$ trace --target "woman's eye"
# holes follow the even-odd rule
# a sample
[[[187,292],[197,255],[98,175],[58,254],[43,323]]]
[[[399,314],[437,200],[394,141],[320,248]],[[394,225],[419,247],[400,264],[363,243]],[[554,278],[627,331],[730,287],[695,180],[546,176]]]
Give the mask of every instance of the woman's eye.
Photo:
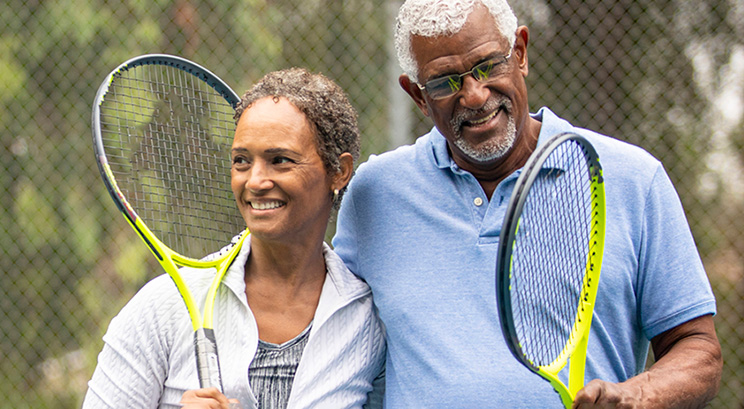
[[[291,159],[286,157],[280,157],[275,157],[273,161],[276,164],[282,164],[293,163],[295,162]]]
[[[236,157],[232,159],[233,166],[234,165],[243,165],[248,164],[248,160],[244,157]]]

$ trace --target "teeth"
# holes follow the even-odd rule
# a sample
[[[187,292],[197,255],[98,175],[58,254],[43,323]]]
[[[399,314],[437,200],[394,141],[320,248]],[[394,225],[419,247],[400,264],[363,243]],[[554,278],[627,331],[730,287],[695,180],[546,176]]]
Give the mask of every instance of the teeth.
[[[470,124],[473,125],[478,125],[486,122],[493,118],[497,113],[497,111],[494,111],[494,112],[483,118],[478,120],[470,121]]]
[[[278,201],[272,201],[270,202],[260,202],[262,203],[252,202],[250,203],[252,208],[254,209],[261,210],[265,210],[274,209],[283,206],[283,203]]]

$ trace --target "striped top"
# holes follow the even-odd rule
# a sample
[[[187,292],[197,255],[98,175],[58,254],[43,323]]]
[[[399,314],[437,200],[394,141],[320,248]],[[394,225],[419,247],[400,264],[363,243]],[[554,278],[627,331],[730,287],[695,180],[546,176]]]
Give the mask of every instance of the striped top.
[[[250,366],[249,373],[249,381],[258,401],[258,409],[282,409],[287,407],[295,374],[304,350],[312,323],[295,338],[281,344],[275,344],[259,340],[257,352]]]

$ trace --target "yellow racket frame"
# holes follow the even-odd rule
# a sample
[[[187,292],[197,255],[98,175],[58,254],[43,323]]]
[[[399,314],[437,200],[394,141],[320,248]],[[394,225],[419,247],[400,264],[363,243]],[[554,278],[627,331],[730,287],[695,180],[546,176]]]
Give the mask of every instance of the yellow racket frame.
[[[586,139],[574,133],[563,133],[553,137],[532,154],[520,176],[507,209],[501,235],[499,253],[497,260],[497,299],[502,330],[507,344],[513,355],[524,365],[548,381],[560,397],[562,402],[566,408],[571,408],[577,392],[583,388],[584,383],[588,341],[597,294],[602,263],[605,237],[606,200],[603,174],[596,151]],[[532,184],[527,180],[536,176],[535,170],[540,168],[545,160],[554,149],[569,139],[577,141],[584,149],[589,164],[591,203],[590,237],[584,277],[577,312],[566,344],[554,360],[546,365],[537,365],[525,355],[523,345],[515,345],[517,338],[514,332],[510,309],[510,298],[513,252],[516,242],[509,242],[519,229],[519,219],[514,227],[514,233],[510,232],[514,214],[520,212],[521,203],[526,195],[521,194]],[[569,364],[568,387],[561,381],[558,375]],[[508,264],[509,287],[505,288],[505,281],[503,264]]]

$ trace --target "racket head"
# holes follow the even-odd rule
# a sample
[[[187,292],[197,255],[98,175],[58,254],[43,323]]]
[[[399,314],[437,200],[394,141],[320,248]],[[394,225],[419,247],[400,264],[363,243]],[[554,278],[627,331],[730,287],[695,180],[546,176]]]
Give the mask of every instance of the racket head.
[[[100,173],[112,198],[119,209],[158,258],[162,260],[162,244],[185,259],[196,259],[218,250],[236,234],[246,229],[230,187],[230,149],[235,128],[234,109],[240,98],[226,83],[206,68],[180,57],[163,54],[149,54],[133,58],[123,63],[109,73],[98,89],[93,106],[92,123],[95,152]]]
[[[557,374],[565,365],[582,337],[588,336],[600,270],[604,241],[604,181],[598,155],[592,145],[582,136],[571,133],[558,134],[542,145],[531,155],[519,176],[508,204],[500,237],[496,271],[497,303],[502,332],[509,349],[516,359],[529,369],[545,377],[559,390]],[[558,392],[563,396],[567,389]]]

